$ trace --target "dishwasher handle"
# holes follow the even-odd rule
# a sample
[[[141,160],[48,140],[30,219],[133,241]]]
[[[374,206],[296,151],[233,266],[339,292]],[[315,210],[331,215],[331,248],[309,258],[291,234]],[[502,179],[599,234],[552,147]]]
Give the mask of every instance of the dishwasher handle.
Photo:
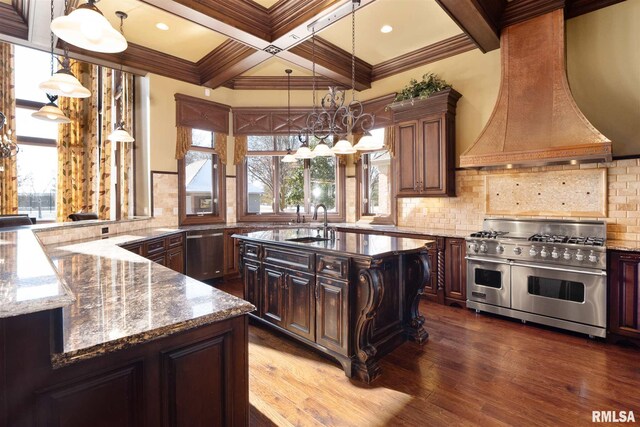
[[[207,234],[191,235],[187,235],[187,239],[194,239],[211,238],[216,237],[223,236],[223,233],[215,233],[211,234]]]

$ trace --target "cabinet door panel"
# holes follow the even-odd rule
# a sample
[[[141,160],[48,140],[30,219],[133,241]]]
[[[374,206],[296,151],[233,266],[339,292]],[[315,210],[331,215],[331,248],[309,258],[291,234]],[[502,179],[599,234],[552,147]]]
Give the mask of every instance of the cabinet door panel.
[[[466,302],[466,259],[465,261],[466,250],[465,239],[447,238],[445,242],[445,299],[448,305],[457,301]]]
[[[640,342],[640,253],[618,252],[613,251],[610,256],[609,267],[609,324],[610,333],[632,339]]]
[[[442,124],[440,116],[435,118],[425,119],[421,121],[421,148],[423,160],[421,164],[423,181],[421,186],[422,190],[430,194],[444,194],[444,180],[443,167],[445,164],[444,150],[441,132],[442,132]]]
[[[178,247],[168,251],[166,255],[166,266],[180,273],[184,274],[184,252],[182,247]]]
[[[247,262],[244,263],[244,269],[243,273],[244,279],[244,299],[255,305],[258,311],[259,315],[261,315],[261,305],[258,303],[260,299],[259,297],[260,285],[260,267],[258,263]]]
[[[295,272],[288,272],[285,279],[285,285],[287,302],[286,307],[286,317],[285,328],[291,332],[308,339],[314,342],[315,328],[315,300],[314,296],[315,280],[314,275]]]
[[[317,277],[317,294],[316,309],[317,313],[316,336],[316,342],[321,345],[327,348],[342,354],[348,354],[348,313],[349,303],[347,282],[321,277]]]
[[[262,317],[266,320],[277,325],[282,326],[284,315],[284,310],[283,299],[285,274],[283,269],[266,265],[264,266],[263,281],[263,310]]]
[[[418,154],[417,151],[417,136],[418,130],[417,125],[417,121],[412,121],[399,124],[396,129],[396,167],[398,184],[397,189],[398,194],[413,194],[417,193],[418,172],[416,168]]]

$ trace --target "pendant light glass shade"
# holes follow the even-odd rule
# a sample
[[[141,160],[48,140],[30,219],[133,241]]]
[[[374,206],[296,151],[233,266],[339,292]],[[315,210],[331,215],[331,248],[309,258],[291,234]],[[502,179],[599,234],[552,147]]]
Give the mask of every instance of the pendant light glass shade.
[[[292,163],[297,162],[297,160],[292,153],[290,149],[286,151],[288,152],[287,153],[281,160],[281,162],[286,163]]]
[[[318,144],[317,144],[313,151],[313,155],[320,157],[328,157],[335,156],[334,152],[330,149],[326,143],[322,142]]]
[[[62,68],[50,77],[47,81],[43,82],[39,85],[39,88],[49,94],[74,98],[88,98],[92,93],[82,85],[68,69]]]
[[[53,20],[51,24],[51,29],[54,34],[65,41],[80,48],[96,52],[109,53],[117,53],[126,50],[127,46],[127,42],[123,35],[112,27],[109,22],[95,5],[93,0],[89,0],[88,3],[80,5],[73,11],[69,15],[61,16]]]
[[[115,142],[134,142],[135,140],[124,128],[123,124],[120,124],[117,129],[116,129],[106,138],[109,140]]]
[[[369,151],[382,150],[384,147],[382,140],[377,140],[367,131],[360,139],[358,143],[352,148],[354,148],[359,151]]]
[[[297,159],[311,159],[315,157],[315,155],[306,145],[302,145],[304,146],[299,147],[294,156]]]
[[[338,155],[342,155],[353,154],[357,152],[357,151],[351,144],[347,139],[340,139],[331,149],[334,153]]]
[[[63,112],[59,109],[55,103],[51,102],[44,105],[39,111],[32,113],[32,117],[43,120],[55,123],[70,123],[70,119],[65,116]]]

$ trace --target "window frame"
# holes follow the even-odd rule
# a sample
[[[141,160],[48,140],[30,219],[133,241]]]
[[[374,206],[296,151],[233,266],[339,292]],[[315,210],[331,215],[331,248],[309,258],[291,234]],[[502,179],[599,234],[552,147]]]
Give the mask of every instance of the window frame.
[[[249,213],[247,192],[248,188],[248,178],[247,158],[254,156],[270,156],[275,167],[274,176],[280,176],[278,167],[281,163],[281,157],[285,156],[287,151],[266,150],[264,151],[248,151],[242,162],[236,166],[237,188],[236,198],[237,214],[237,220],[247,222],[269,222],[296,221],[297,217],[296,212]],[[346,217],[346,171],[345,164],[339,160],[339,156],[336,156],[336,212],[329,212],[326,219],[330,222],[344,222]],[[303,160],[304,174],[305,212],[299,215],[305,216],[305,222],[310,222],[313,211],[309,200],[310,188],[311,160]],[[274,187],[274,195],[279,193],[279,180]],[[275,139],[278,135],[274,133],[274,148],[275,146]],[[308,206],[310,211],[305,211]]]
[[[356,165],[356,220],[364,220],[376,224],[397,225],[397,209],[396,186],[393,180],[394,176],[393,172],[393,158],[390,159],[390,175],[391,181],[390,185],[389,198],[390,211],[388,215],[371,214],[368,210],[368,202],[365,202],[365,193],[368,197],[369,175],[367,171],[370,164],[370,155],[376,152],[370,152],[368,153],[363,153]]]
[[[186,209],[186,163],[184,158],[178,160],[178,197],[179,219],[180,225],[206,224],[222,223],[226,222],[226,168],[213,147],[205,147],[192,144],[187,153],[193,151],[210,153],[214,161],[212,171],[212,189],[217,190],[218,206],[218,212],[214,212],[205,214],[187,214]],[[198,129],[196,130],[211,132],[212,143],[215,140],[215,131],[204,129]],[[196,129],[192,128],[192,131]]]

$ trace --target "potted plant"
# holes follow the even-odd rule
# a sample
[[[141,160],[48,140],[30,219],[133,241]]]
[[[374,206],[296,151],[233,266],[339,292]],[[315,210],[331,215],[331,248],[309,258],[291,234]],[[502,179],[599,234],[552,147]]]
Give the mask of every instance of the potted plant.
[[[408,85],[403,88],[400,92],[398,92],[394,100],[394,103],[402,103],[407,100],[424,99],[429,97],[434,93],[439,92],[446,89],[451,88],[451,85],[434,73],[430,72],[423,75],[421,81],[417,81],[416,79],[411,79]]]

